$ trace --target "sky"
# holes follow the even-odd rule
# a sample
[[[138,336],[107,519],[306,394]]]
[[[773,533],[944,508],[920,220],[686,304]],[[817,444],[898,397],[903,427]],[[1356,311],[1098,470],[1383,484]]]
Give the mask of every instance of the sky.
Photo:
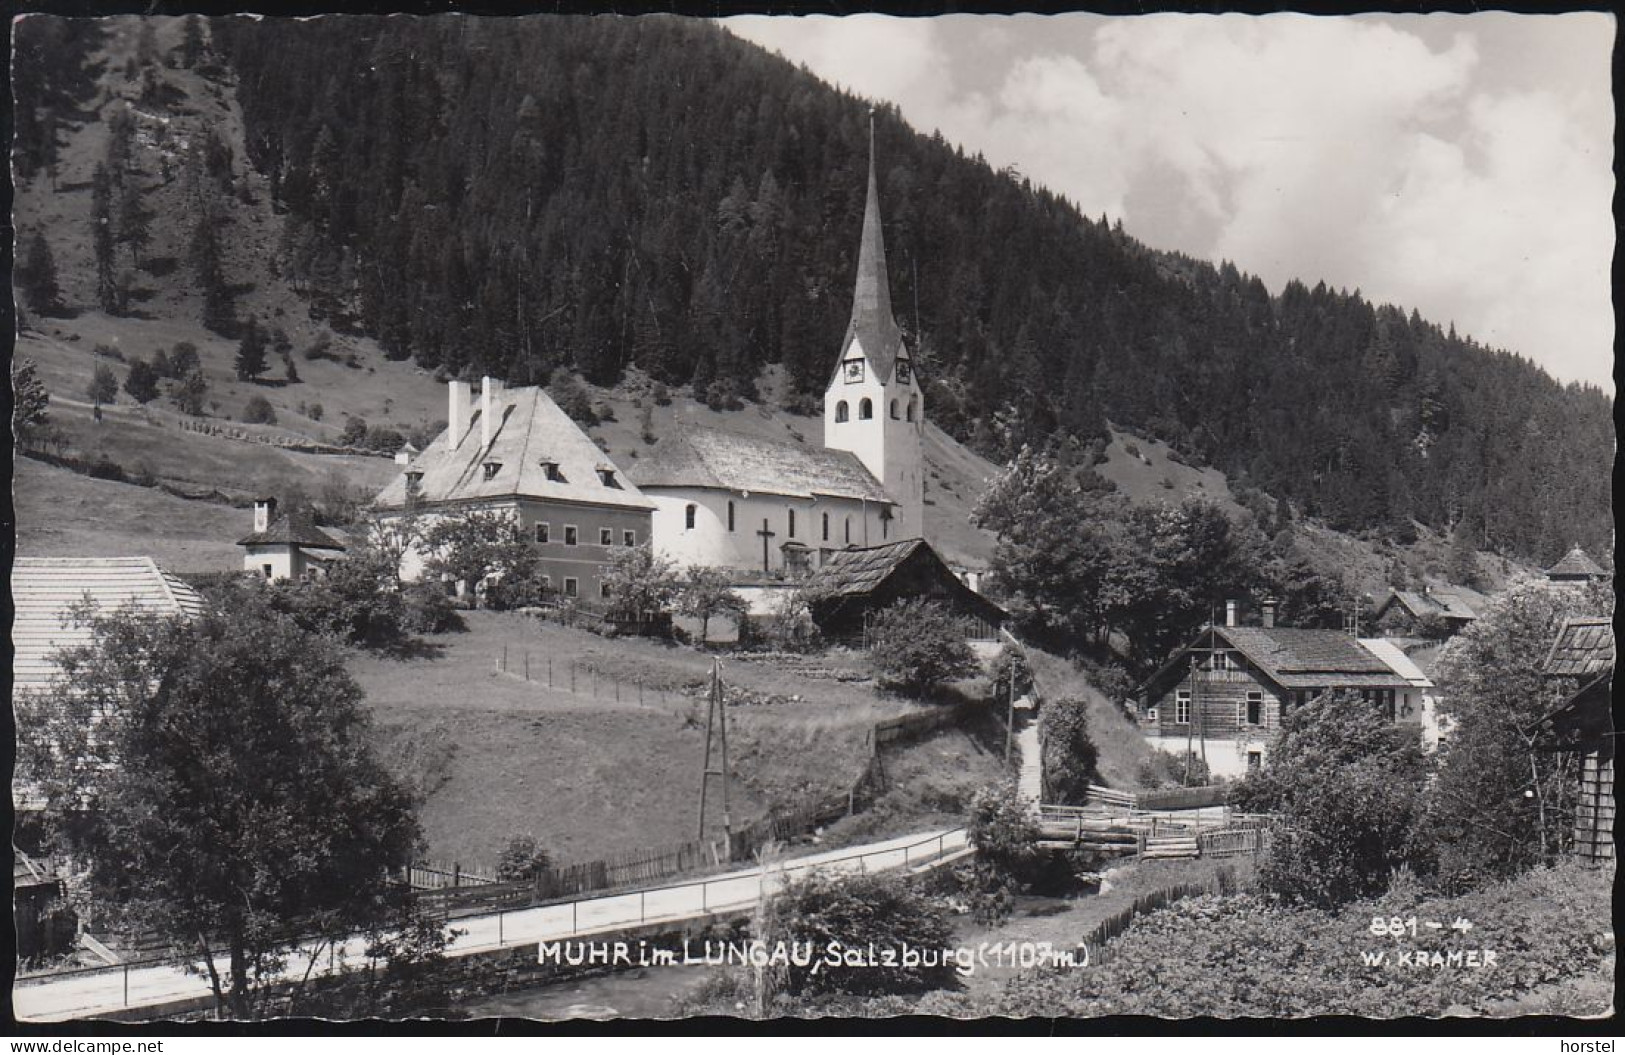
[[[906,121],[1062,194],[1092,218],[1105,214],[1148,245],[1218,262],[1228,259],[1276,292],[1291,278],[1364,293],[1533,360],[1561,380],[1593,383],[1612,393],[1614,318],[1611,299],[1613,111],[1609,62],[1616,24],[1610,14],[1480,15],[1244,16],[952,15],[921,20],[883,16],[736,17],[722,21],[732,31],[863,97],[894,103]]]

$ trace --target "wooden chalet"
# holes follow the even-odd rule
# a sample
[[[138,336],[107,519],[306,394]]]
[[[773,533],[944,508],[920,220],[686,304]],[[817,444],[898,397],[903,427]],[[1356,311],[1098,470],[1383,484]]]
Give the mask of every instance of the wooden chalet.
[[[1393,720],[1422,727],[1426,691],[1433,687],[1413,665],[1395,666],[1389,654],[1341,631],[1274,627],[1272,611],[1266,606],[1265,626],[1209,625],[1147,680],[1141,690],[1141,726],[1152,747],[1180,753],[1188,749],[1206,758],[1213,775],[1239,776],[1264,764],[1267,740],[1287,713],[1330,691],[1351,691],[1382,705]]]
[[[1568,619],[1555,640],[1543,671],[1548,677],[1578,679],[1579,689],[1559,708],[1541,720],[1534,731],[1546,749],[1580,754],[1579,791],[1570,854],[1587,861],[1610,861],[1615,858],[1613,834],[1615,815],[1613,784],[1616,733],[1611,714],[1614,641],[1611,620],[1601,618]]]
[[[1478,610],[1483,601],[1482,596],[1465,590],[1424,588],[1419,591],[1392,590],[1373,612],[1372,624],[1381,635],[1391,637],[1415,636],[1431,622],[1441,627],[1447,637],[1464,629],[1478,618]]]
[[[1008,616],[1001,607],[967,586],[924,539],[909,539],[876,546],[832,551],[807,583],[819,598],[813,605],[813,619],[825,636],[842,640],[863,640],[876,614],[897,601],[920,599],[940,602],[960,619],[967,640],[993,641]]]

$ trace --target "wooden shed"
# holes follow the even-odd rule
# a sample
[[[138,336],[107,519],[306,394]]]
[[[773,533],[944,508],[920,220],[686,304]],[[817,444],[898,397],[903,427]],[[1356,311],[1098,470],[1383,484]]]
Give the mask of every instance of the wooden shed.
[[[1581,687],[1563,705],[1540,721],[1535,732],[1548,750],[1574,752],[1580,755],[1578,798],[1570,854],[1588,861],[1611,861],[1615,858],[1613,832],[1615,813],[1613,781],[1616,733],[1611,714],[1614,641],[1611,621],[1603,618],[1569,619],[1560,631],[1543,670],[1548,677],[1579,678]]]
[[[904,600],[922,599],[940,602],[960,619],[967,640],[993,641],[1007,617],[1002,607],[967,587],[930,545],[921,539],[909,539],[877,546],[834,551],[808,582],[818,596],[811,614],[824,635],[841,640],[861,641],[873,617],[889,605]]]

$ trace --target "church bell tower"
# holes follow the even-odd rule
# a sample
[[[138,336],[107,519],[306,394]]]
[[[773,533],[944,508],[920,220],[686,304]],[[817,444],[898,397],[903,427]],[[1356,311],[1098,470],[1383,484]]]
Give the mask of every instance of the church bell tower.
[[[867,195],[851,316],[824,402],[825,447],[854,453],[883,486],[896,504],[895,519],[887,536],[892,540],[923,537],[923,457],[921,447],[925,417],[922,391],[891,307],[876,175],[872,118]]]

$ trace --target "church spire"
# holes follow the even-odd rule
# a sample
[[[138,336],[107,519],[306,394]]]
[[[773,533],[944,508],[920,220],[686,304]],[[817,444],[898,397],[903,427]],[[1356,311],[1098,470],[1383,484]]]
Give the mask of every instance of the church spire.
[[[851,316],[843,348],[848,348],[855,337],[882,381],[889,381],[896,357],[902,346],[901,334],[892,312],[879,203],[873,116],[870,112],[870,149],[866,206],[862,227],[858,264]]]

